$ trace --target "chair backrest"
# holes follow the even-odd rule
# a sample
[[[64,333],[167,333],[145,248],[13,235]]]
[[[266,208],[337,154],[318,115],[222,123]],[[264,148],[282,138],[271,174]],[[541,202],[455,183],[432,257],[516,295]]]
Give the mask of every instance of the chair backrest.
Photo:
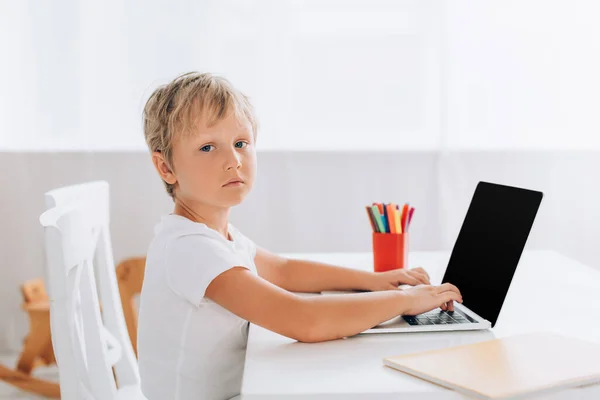
[[[45,200],[46,210],[56,207],[74,203],[83,205],[87,205],[94,210],[94,220],[99,221],[107,226],[109,225],[109,210],[110,206],[109,193],[109,184],[105,181],[101,180],[57,188],[49,191],[45,193]]]
[[[46,266],[49,296],[51,301],[51,324],[53,345],[56,355],[63,399],[79,399],[83,398],[112,399],[115,394],[116,386],[115,377],[119,386],[139,385],[139,375],[137,363],[125,324],[116,277],[109,231],[109,188],[107,182],[98,181],[56,189],[46,193],[46,205],[48,209],[39,219],[45,228],[46,244]],[[115,374],[110,370],[113,365]]]

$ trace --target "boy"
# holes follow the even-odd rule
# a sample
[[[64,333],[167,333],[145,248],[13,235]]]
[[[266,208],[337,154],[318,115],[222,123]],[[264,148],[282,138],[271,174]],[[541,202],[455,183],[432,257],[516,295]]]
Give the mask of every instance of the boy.
[[[250,101],[225,79],[211,74],[187,73],[158,88],[149,99],[144,109],[144,134],[156,169],[174,203],[173,213],[164,216],[155,229],[155,236],[149,248],[139,313],[139,364],[143,391],[149,400],[228,399],[238,395],[240,390],[249,322],[302,342],[318,342],[352,336],[401,314],[417,314],[437,308],[453,309],[453,301],[462,301],[460,292],[452,285],[431,286],[426,272],[420,268],[379,273],[365,272],[308,261],[286,259],[257,246],[228,222],[230,208],[241,203],[253,186],[256,170],[257,121]],[[358,289],[372,291],[350,295],[303,297],[292,292]],[[397,290],[400,284],[415,285],[407,290]]]

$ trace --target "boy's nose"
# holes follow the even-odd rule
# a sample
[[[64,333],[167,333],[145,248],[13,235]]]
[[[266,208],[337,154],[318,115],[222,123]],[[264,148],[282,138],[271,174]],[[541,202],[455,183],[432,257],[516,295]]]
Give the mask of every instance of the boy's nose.
[[[240,168],[242,164],[241,163],[241,158],[238,152],[234,149],[228,154],[225,165],[225,170],[236,169]]]

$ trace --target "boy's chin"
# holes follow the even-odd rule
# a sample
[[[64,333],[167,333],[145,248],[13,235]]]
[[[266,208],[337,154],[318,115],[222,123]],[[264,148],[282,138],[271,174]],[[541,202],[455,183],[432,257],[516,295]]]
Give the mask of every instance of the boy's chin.
[[[241,201],[227,201],[222,204],[223,207],[227,207],[229,208],[237,206],[243,202]]]
[[[246,196],[246,194],[239,194],[241,195],[233,196],[228,196],[220,201],[223,207],[233,207],[238,205],[242,203]]]

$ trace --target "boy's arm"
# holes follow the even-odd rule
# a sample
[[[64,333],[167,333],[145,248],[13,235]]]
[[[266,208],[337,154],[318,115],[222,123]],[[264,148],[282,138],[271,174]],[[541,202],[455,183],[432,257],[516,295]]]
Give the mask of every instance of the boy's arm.
[[[206,289],[205,296],[234,314],[252,323],[293,339],[304,342],[316,342],[335,339],[355,335],[390,319],[404,314],[415,315],[455,301],[463,301],[458,289],[447,283],[438,287],[423,285],[403,291],[393,290],[345,295],[319,296],[303,297],[272,284],[243,267],[234,267],[215,277]]]
[[[414,284],[429,283],[429,277],[423,269],[405,270],[379,274],[367,271],[363,271],[311,261],[288,259],[269,252],[261,248],[257,248],[255,263],[259,275],[270,282],[284,289],[294,292],[310,292],[314,293],[326,290],[357,290],[374,291],[391,289],[403,283]]]
[[[277,286],[241,267],[234,267],[218,276],[208,285],[205,296],[229,311],[250,322],[287,337],[303,342],[315,342],[335,339],[356,334],[401,314],[407,309],[409,302],[408,296],[402,291],[391,291],[332,296],[319,296],[315,299],[299,296]]]
[[[374,284],[374,272],[354,270],[312,261],[289,259],[279,256],[261,248],[257,248],[255,263],[259,275],[270,282],[284,289],[294,292],[319,292],[325,290],[371,290]]]

